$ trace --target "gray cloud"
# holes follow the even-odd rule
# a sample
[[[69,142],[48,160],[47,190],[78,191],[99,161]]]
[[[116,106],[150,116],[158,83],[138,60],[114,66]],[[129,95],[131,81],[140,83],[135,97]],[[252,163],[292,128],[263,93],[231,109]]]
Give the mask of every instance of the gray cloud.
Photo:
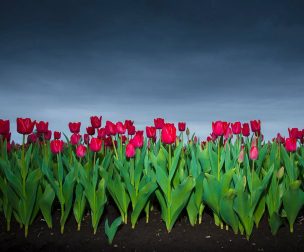
[[[304,71],[303,59],[304,53],[304,19],[302,13],[304,9],[303,1],[257,1],[253,2],[243,1],[226,2],[218,1],[157,1],[122,1],[111,3],[104,1],[3,1],[0,5],[0,101],[1,111],[0,118],[7,118],[11,120],[13,130],[16,116],[30,116],[36,119],[50,121],[51,128],[67,131],[67,122],[81,120],[84,125],[89,123],[89,116],[102,114],[105,119],[114,120],[134,119],[140,129],[153,123],[153,118],[160,116],[174,122],[186,121],[191,129],[202,137],[206,137],[211,130],[211,120],[247,121],[254,119],[262,119],[266,138],[270,138],[278,132],[287,133],[287,127],[304,127],[303,111]]]

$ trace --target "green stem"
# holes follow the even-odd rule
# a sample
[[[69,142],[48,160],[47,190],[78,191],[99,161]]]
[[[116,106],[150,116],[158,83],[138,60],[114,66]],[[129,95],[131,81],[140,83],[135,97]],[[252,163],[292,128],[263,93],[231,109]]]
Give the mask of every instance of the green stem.
[[[167,229],[169,233],[171,230],[170,226],[171,224],[171,182],[169,178],[168,183],[168,201],[167,208],[168,218],[168,222]],[[169,149],[168,164],[168,168],[170,174],[170,172],[172,159],[171,161],[171,145],[169,145]]]
[[[96,162],[96,152],[94,152],[93,161],[93,169],[94,169]]]
[[[28,225],[25,225],[25,238],[29,237],[28,236]]]
[[[116,148],[115,141],[114,143],[114,139],[115,138],[111,137],[114,150],[117,161],[118,159],[118,154]]]
[[[219,181],[220,179],[220,140],[219,138],[218,145],[218,177],[217,175]]]
[[[251,190],[250,194],[252,195],[250,197],[251,201],[251,205],[252,203],[253,189],[253,179],[254,165],[255,161],[254,159],[252,163],[251,178]]]
[[[120,136],[120,155],[122,158],[122,152],[123,154],[122,147],[122,134],[118,135]]]

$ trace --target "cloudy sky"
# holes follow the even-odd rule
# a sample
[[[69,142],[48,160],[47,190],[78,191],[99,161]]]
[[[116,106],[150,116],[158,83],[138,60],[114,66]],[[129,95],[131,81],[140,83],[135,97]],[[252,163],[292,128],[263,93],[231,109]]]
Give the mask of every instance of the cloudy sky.
[[[242,121],[261,118],[263,132],[268,139],[280,132],[286,135],[288,127],[304,128],[304,1],[284,1],[215,1],[140,0],[126,1],[57,1],[5,0],[0,3],[0,119],[11,119],[11,129],[16,130],[15,117],[30,117],[37,120],[48,120],[52,130],[68,131],[67,125],[69,121],[80,121],[87,126],[90,115],[102,115],[105,120],[133,119],[139,129],[152,124],[155,117],[162,117],[171,122],[186,121],[191,131],[204,138],[211,132],[211,122],[215,120]],[[15,131],[12,139],[19,139]]]

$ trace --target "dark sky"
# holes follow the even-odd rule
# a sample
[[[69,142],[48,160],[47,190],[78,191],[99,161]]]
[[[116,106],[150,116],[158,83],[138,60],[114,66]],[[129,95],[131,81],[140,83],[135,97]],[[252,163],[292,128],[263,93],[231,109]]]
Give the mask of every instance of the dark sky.
[[[101,114],[105,120],[133,119],[139,128],[152,124],[155,117],[162,117],[171,122],[186,121],[191,130],[204,138],[210,133],[212,120],[245,121],[261,118],[263,131],[268,139],[280,132],[286,135],[288,127],[304,128],[304,14],[304,1],[264,1],[167,1],[163,0],[135,1],[44,1],[32,1],[0,0],[0,118],[10,119],[14,131],[16,117],[31,117],[37,120],[48,120],[51,128],[67,132],[68,121],[82,121],[84,125],[89,123],[89,116]]]

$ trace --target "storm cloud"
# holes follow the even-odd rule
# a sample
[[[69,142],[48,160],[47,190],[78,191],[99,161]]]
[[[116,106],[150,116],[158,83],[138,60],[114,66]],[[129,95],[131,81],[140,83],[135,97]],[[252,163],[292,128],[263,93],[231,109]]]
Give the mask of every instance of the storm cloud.
[[[68,121],[82,121],[84,125],[88,124],[90,115],[102,115],[105,120],[133,119],[139,128],[152,124],[155,117],[162,117],[171,122],[186,121],[191,131],[204,138],[211,132],[211,120],[246,121],[261,118],[264,135],[269,139],[279,132],[286,135],[288,127],[304,127],[303,99],[304,85],[304,1],[157,1],[16,1],[0,2],[0,118],[10,119],[14,131],[16,117],[20,116],[49,121],[51,130],[67,131]],[[14,132],[13,139],[19,137]]]

